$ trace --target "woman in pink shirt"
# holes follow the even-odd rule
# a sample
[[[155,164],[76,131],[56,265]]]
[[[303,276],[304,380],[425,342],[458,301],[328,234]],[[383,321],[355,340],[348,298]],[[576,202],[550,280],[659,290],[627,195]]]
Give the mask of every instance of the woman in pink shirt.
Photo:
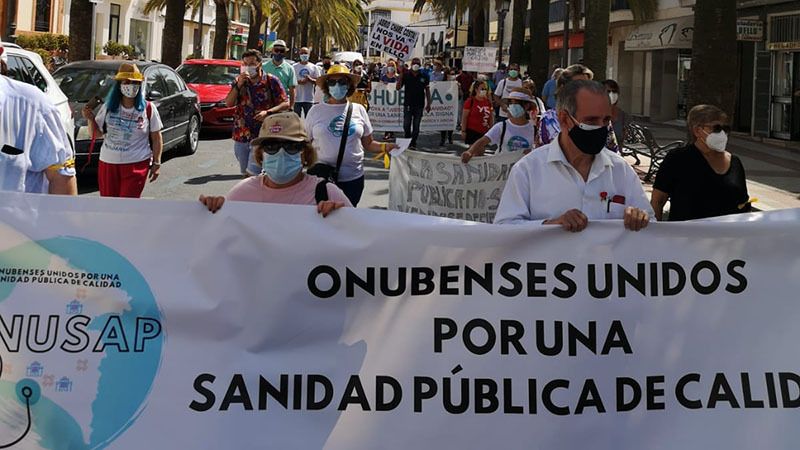
[[[301,119],[293,111],[268,116],[263,122],[258,137],[250,143],[254,148],[254,158],[263,170],[261,175],[244,179],[231,189],[227,196],[200,196],[200,200],[213,214],[221,208],[225,200],[304,205],[317,205],[317,211],[324,217],[339,208],[352,205],[340,188],[317,177],[305,174],[302,169],[312,165],[316,160],[315,150],[308,139]]]

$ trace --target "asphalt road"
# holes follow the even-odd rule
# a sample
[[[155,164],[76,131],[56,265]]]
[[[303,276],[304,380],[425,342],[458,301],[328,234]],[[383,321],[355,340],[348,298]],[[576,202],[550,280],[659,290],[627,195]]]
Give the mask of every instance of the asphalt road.
[[[202,133],[197,153],[190,156],[179,156],[172,152],[168,152],[163,155],[160,177],[155,182],[147,184],[143,193],[142,198],[196,201],[200,195],[224,195],[241,179],[237,162],[233,152],[233,142],[228,135]],[[369,159],[372,155],[368,154],[365,163],[365,190],[359,207],[368,208],[387,208],[389,187],[388,181],[389,171],[383,168],[383,163]],[[458,143],[444,148],[438,146],[439,135],[437,131],[421,135],[419,140],[420,148],[435,152],[454,152],[460,148]],[[96,174],[87,171],[78,175],[80,195],[98,196]]]

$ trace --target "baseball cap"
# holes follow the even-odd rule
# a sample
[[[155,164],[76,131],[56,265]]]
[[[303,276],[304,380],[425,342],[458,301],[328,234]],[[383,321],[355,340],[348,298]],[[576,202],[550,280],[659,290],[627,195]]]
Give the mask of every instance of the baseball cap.
[[[251,145],[256,146],[260,145],[266,141],[275,140],[283,140],[295,142],[306,142],[308,140],[303,121],[298,115],[293,112],[283,112],[268,116],[263,122],[257,138],[251,141]]]

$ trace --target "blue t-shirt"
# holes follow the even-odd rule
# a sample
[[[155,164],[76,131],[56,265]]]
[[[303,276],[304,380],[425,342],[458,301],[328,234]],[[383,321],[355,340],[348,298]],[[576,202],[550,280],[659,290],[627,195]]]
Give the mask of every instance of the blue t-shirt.
[[[550,79],[544,84],[542,92],[542,96],[548,109],[555,109],[556,105],[556,89],[557,85],[555,80]]]
[[[57,109],[50,99],[36,87],[0,75],[0,149],[0,190],[33,193],[45,193],[49,190],[45,172],[49,167],[67,176],[74,176],[74,153]]]

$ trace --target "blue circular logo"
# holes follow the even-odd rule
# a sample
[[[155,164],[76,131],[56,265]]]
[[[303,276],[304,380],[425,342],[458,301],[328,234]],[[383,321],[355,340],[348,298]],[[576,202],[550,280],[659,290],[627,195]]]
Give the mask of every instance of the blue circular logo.
[[[42,241],[30,241],[0,252],[0,324],[11,332],[9,341],[0,340],[0,429],[4,430],[0,447],[13,442],[45,449],[98,449],[107,447],[128,429],[143,412],[161,362],[165,336],[161,324],[162,316],[155,299],[145,279],[133,265],[120,254],[99,243],[79,238],[61,237]]]
[[[333,118],[328,127],[329,132],[335,137],[341,137],[345,119],[345,115],[340,115],[334,118]],[[356,126],[351,119],[350,125],[348,129],[348,137],[353,136],[356,131]]]
[[[521,136],[514,136],[509,139],[507,145],[507,151],[515,151],[526,150],[532,147],[528,140]]]

